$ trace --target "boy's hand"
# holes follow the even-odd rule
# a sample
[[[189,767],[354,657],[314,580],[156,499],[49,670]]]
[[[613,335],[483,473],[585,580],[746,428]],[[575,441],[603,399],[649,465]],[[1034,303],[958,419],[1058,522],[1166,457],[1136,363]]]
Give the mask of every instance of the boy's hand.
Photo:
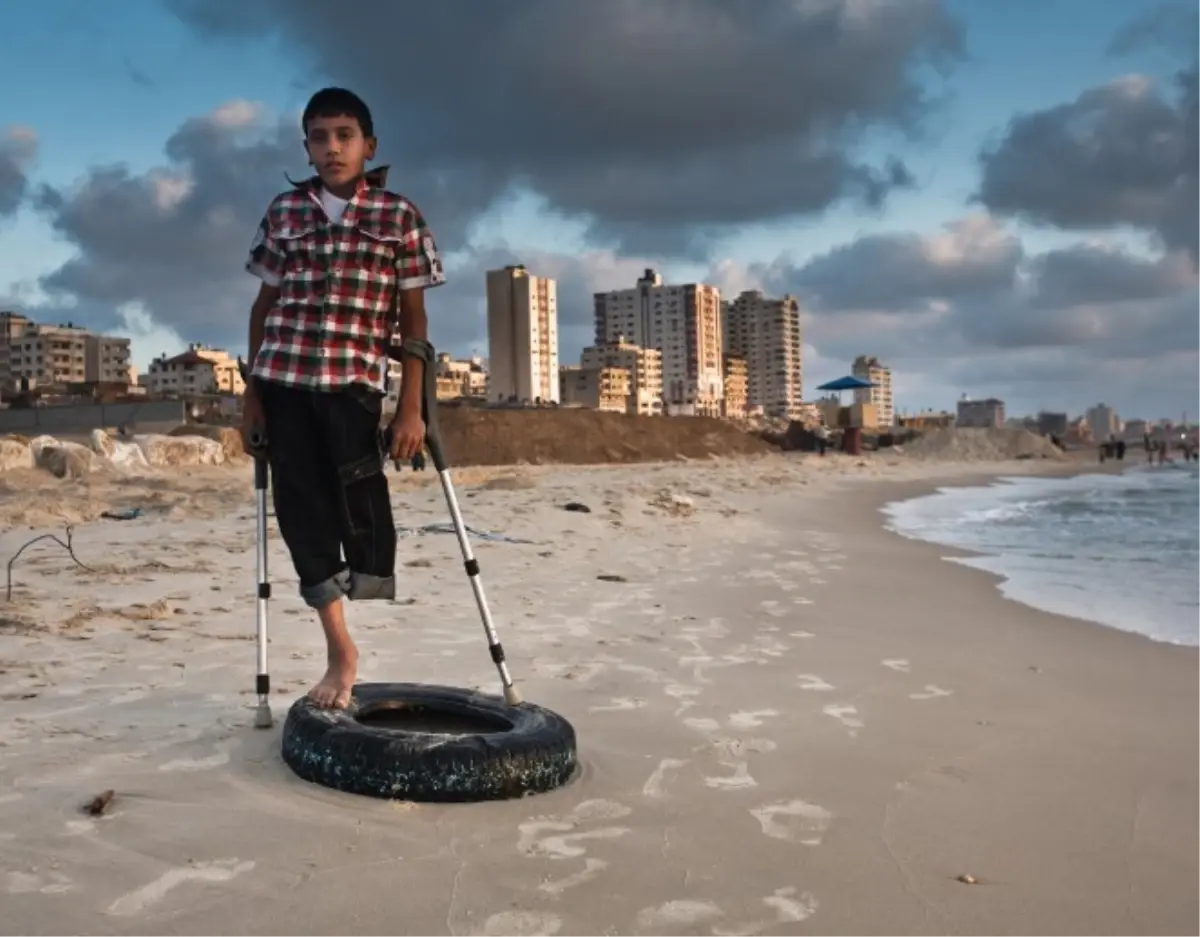
[[[390,457],[393,461],[402,462],[410,461],[424,446],[426,427],[420,414],[400,411],[396,414],[391,423],[391,440]]]

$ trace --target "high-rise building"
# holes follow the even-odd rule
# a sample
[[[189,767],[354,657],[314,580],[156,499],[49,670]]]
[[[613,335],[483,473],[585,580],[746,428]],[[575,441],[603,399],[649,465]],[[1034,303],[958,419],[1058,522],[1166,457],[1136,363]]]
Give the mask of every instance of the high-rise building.
[[[879,427],[892,427],[895,422],[895,410],[892,385],[892,371],[873,356],[861,355],[854,360],[852,368],[852,376],[872,382],[875,386],[854,391],[855,402],[861,404],[872,404],[876,407],[877,422]]]
[[[662,355],[663,402],[668,414],[720,416],[723,395],[722,336],[719,290],[706,284],[664,285],[657,271],[647,269],[634,288],[594,294],[595,338],[598,345],[624,340],[644,347],[657,349]]]
[[[778,299],[766,297],[759,291],[744,291],[734,300],[723,306],[725,352],[746,359],[748,385],[746,407],[751,410],[761,407],[764,415],[794,419],[800,418],[803,395],[802,336],[798,301],[790,294]]]
[[[532,275],[521,265],[512,265],[486,273],[489,358],[488,396],[493,401],[557,403],[560,399],[556,283],[553,279]]]
[[[1092,438],[1097,441],[1106,441],[1120,432],[1121,426],[1118,415],[1112,407],[1101,403],[1087,410],[1085,420],[1091,432]]]

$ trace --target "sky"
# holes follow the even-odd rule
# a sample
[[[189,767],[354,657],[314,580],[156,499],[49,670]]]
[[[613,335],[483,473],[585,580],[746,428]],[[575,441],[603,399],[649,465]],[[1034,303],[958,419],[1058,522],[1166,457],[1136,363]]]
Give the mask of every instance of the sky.
[[[307,171],[298,116],[311,93],[328,84],[355,89],[372,107],[390,186],[419,205],[445,254],[448,282],[427,296],[433,343],[456,354],[486,353],[484,270],[516,261],[558,280],[561,360],[569,362],[592,340],[592,292],[629,287],[650,266],[668,280],[797,295],[803,309],[805,398],[823,381],[844,375],[857,354],[875,354],[892,367],[899,411],[951,408],[960,395],[1002,397],[1013,415],[1112,404],[1124,417],[1196,417],[1198,402],[1197,18],[1194,5],[1130,0],[583,0],[344,0],[123,0],[118,4],[43,0],[0,7],[0,34],[22,38],[0,58],[0,111],[0,308],[131,336],[137,366],[196,341],[244,352],[254,281],[242,268],[256,226],[271,198]]]

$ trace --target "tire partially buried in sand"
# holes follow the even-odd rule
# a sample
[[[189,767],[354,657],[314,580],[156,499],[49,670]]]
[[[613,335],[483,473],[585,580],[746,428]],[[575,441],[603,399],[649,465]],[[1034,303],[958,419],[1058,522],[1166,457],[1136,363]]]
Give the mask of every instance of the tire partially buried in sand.
[[[281,735],[284,762],[302,779],[344,792],[380,798],[425,802],[460,802],[508,799],[551,790],[568,782],[577,768],[576,735],[568,720],[528,701],[511,707],[502,698],[462,689],[432,685],[357,683],[350,706],[344,710],[319,709],[307,696],[299,698],[290,709]]]

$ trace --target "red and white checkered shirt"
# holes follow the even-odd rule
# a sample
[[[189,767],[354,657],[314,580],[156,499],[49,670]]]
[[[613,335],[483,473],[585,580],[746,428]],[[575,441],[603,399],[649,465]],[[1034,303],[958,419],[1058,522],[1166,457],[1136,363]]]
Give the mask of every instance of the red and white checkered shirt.
[[[245,269],[265,282],[280,287],[279,300],[266,316],[264,340],[251,368],[257,379],[320,390],[338,390],[357,382],[385,392],[388,367],[387,351],[392,331],[391,317],[397,290],[438,286],[446,281],[433,235],[415,204],[383,187],[386,167],[366,174],[337,223],[331,221],[322,204],[320,180],[314,176],[272,200],[254,237]]]

